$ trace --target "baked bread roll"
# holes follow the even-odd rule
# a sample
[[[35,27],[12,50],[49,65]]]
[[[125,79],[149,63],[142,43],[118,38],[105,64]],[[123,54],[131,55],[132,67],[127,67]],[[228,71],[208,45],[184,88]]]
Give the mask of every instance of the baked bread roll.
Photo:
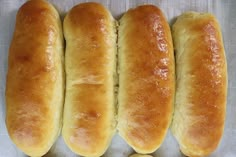
[[[64,97],[63,60],[63,38],[60,19],[59,15],[52,5],[42,0],[33,0],[31,1],[27,1],[19,10],[17,14],[16,21],[15,30],[9,51],[8,70],[6,85],[6,125],[10,136],[16,146],[29,156],[42,156],[50,149],[59,134],[61,125],[61,116]]]
[[[109,12],[101,5],[97,3],[82,3],[72,8],[66,16],[64,22],[64,33],[67,45],[65,57],[66,65],[66,94],[64,114],[64,121],[62,133],[65,142],[70,149],[77,154],[84,156],[101,156],[106,150],[109,145],[113,135],[115,132],[115,103],[114,88],[115,82],[114,78],[116,71],[116,64],[115,60],[116,52],[116,29],[115,21]]]
[[[119,90],[118,101],[119,105],[118,118],[118,129],[119,133],[136,152],[143,154],[152,153],[162,144],[168,129],[172,115],[175,86],[174,58],[171,34],[169,26],[163,14],[160,9],[152,5],[145,5],[129,10],[120,20],[118,45],[119,55]]]
[[[206,13],[187,12],[177,18],[177,20],[173,26],[173,36],[176,53],[177,86],[175,106],[175,112],[171,131],[176,138],[180,146],[181,151],[188,156],[200,157],[209,155],[214,150],[215,150],[220,140],[223,133],[225,115],[227,88],[227,77],[226,62],[222,37],[219,26],[213,15]]]

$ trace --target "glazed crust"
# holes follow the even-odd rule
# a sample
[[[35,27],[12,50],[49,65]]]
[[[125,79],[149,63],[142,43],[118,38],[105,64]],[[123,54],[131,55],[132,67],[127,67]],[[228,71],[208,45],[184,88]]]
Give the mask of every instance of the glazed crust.
[[[116,46],[115,21],[106,8],[97,3],[82,3],[72,8],[66,16],[64,22],[64,33],[67,45],[66,48],[66,80],[67,80],[65,105],[64,114],[64,122],[62,134],[66,144],[73,152],[83,156],[101,156],[105,151],[109,145],[113,135],[115,132],[115,117],[114,84]]]
[[[59,134],[61,123],[61,115],[64,96],[63,87],[64,89],[63,72],[63,39],[60,18],[56,10],[48,2],[41,0],[33,0],[25,3],[19,10],[17,14],[14,35],[9,50],[8,71],[6,85],[6,125],[10,136],[16,146],[29,156],[42,156],[48,151],[53,144]]]
[[[174,58],[171,34],[169,26],[161,10],[155,6],[151,5],[143,5],[129,11],[123,15],[120,21],[119,31],[118,35],[119,65],[119,90],[118,101],[119,105],[118,118],[118,129],[119,133],[126,141],[126,142],[138,152],[144,154],[153,152],[162,144],[168,129],[171,120],[172,114],[175,87],[174,62]]]
[[[215,150],[220,141],[223,132],[225,116],[226,99],[227,91],[227,75],[225,54],[220,29],[216,19],[213,15],[206,13],[187,12],[177,18],[177,20],[173,26],[173,34],[174,44],[176,52],[177,86],[175,106],[175,113],[172,126],[172,132],[179,143],[181,150],[185,155],[197,157],[210,155],[208,154]]]

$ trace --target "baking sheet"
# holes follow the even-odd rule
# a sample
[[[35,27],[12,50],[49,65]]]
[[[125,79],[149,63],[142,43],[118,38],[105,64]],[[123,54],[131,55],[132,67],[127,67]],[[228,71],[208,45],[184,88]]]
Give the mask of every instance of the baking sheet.
[[[229,83],[228,94],[227,113],[225,131],[223,138],[218,148],[210,157],[236,157],[236,81],[236,24],[236,0],[179,0],[103,0],[93,0],[99,2],[106,6],[117,20],[127,9],[143,4],[154,4],[160,7],[163,11],[170,23],[172,23],[176,16],[180,15],[184,11],[212,12],[218,19],[222,28],[223,35],[228,65]],[[0,0],[0,157],[26,157],[19,149],[18,150],[9,138],[5,124],[5,79],[7,68],[7,62],[8,50],[14,29],[16,13],[18,9],[26,0]],[[127,144],[125,141],[120,138],[119,135],[115,135],[109,148],[103,156],[106,157],[126,157],[134,152]],[[177,143],[170,132],[169,132],[163,144],[153,155],[155,157],[181,157]],[[77,156],[68,149],[64,143],[61,137],[60,137],[45,157],[75,157]],[[63,17],[68,10],[75,5],[82,2],[87,2],[91,0],[48,0],[57,8],[61,15]]]

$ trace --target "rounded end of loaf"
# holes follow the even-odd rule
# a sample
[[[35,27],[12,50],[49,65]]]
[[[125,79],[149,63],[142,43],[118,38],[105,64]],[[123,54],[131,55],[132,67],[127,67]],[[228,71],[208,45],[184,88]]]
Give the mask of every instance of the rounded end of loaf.
[[[27,15],[27,14],[31,16],[36,15],[36,14],[39,15],[41,14],[42,15],[46,12],[52,12],[49,14],[54,14],[59,17],[59,15],[57,11],[52,4],[51,4],[45,0],[28,0],[27,2],[22,5],[19,9],[17,14],[23,14]]]
[[[122,134],[120,131],[119,134],[131,147],[135,150],[135,152],[142,154],[149,154],[154,152],[161,146],[162,142],[163,140],[164,142],[164,136],[160,143],[158,140],[158,144],[155,143],[157,143],[156,141],[153,145],[153,142],[151,146],[150,143],[148,146],[148,143],[142,144],[140,144],[142,145],[138,144],[137,143],[143,143],[143,141],[142,140],[138,142],[137,141],[137,139],[135,139],[136,142],[135,144],[134,141],[135,140],[129,137],[126,137],[126,135],[122,135]]]
[[[62,130],[62,136],[67,146],[70,150],[76,154],[84,156],[102,156],[105,152],[109,146],[109,143],[96,143],[96,147],[95,145],[92,149],[91,146],[91,144],[85,142],[87,141],[83,140],[85,139],[89,139],[89,137],[84,137],[84,139],[76,139],[77,138],[73,136],[69,136],[72,134],[66,132]],[[78,145],[78,143],[83,143],[82,145]],[[109,141],[112,139],[108,140]]]
[[[160,16],[164,16],[164,15],[161,9],[158,7],[154,5],[150,4],[143,4],[145,5],[140,5],[135,8],[132,8],[127,11],[123,16],[131,14],[140,14],[140,15],[142,14],[144,16],[150,17],[150,15],[154,15],[155,17],[155,14],[160,14]]]
[[[181,153],[188,157],[204,157],[210,155],[212,152],[212,150],[207,150],[209,151],[205,150],[204,151],[200,148],[198,151],[197,149],[193,147],[193,149],[189,148],[189,145],[186,149],[184,146],[181,146],[180,149]]]
[[[96,31],[102,31],[101,25],[103,22],[107,24],[108,20],[110,23],[110,20],[114,21],[114,19],[109,11],[102,5],[98,3],[94,2],[88,2],[86,3],[82,3],[75,6],[68,12],[64,19],[63,26],[64,24],[64,34],[67,39],[72,38],[70,37],[75,36],[71,34],[79,34],[84,32],[88,32],[88,30],[91,30],[91,32]],[[79,24],[80,28],[81,29],[76,29],[78,26]],[[86,26],[90,26],[89,28]],[[91,25],[92,23],[92,27]]]
[[[52,139],[50,135],[50,133],[45,133],[44,131],[43,135],[40,130],[32,132],[29,131],[31,128],[24,127],[24,129],[18,130],[13,128],[6,122],[8,133],[11,139],[15,145],[27,155],[30,156],[35,157],[39,157],[44,155],[49,151],[55,140],[55,138],[52,140],[48,141],[48,139]],[[37,136],[33,135],[31,133],[38,134]]]
[[[168,24],[161,10],[157,7],[153,5],[142,5],[128,11],[123,16],[120,21],[119,32],[119,49],[120,53],[119,57],[120,75],[119,81],[120,81],[118,100],[119,104],[118,121],[118,130],[121,137],[137,152],[143,154],[151,153],[158,149],[164,140],[171,120],[173,107],[175,83],[174,72],[174,62],[173,47],[170,29]],[[168,71],[167,75],[160,75],[154,72],[165,69]],[[168,62],[162,64],[164,60],[168,60]],[[167,89],[165,91],[161,89]]]

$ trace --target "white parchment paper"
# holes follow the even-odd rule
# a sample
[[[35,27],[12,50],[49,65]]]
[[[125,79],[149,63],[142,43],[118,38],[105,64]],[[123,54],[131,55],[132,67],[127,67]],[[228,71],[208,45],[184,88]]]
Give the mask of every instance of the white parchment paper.
[[[154,4],[160,7],[171,24],[175,17],[186,11],[212,12],[218,19],[222,29],[228,65],[229,83],[228,93],[227,114],[224,136],[218,148],[210,157],[236,157],[236,51],[236,0],[93,0],[99,2],[106,6],[117,20],[127,9],[143,4]],[[14,29],[16,13],[18,9],[26,0],[0,0],[0,157],[26,157],[19,149],[17,149],[10,139],[7,132],[5,124],[5,86],[7,66],[8,50]],[[127,157],[134,152],[118,135],[115,135],[109,148],[103,157]],[[163,144],[153,155],[155,157],[181,157],[177,143],[170,132],[169,132]],[[64,143],[61,136],[45,157],[75,157],[77,156],[68,149]],[[91,0],[49,0],[58,10],[63,17],[68,10],[75,5],[82,2],[87,2]]]

